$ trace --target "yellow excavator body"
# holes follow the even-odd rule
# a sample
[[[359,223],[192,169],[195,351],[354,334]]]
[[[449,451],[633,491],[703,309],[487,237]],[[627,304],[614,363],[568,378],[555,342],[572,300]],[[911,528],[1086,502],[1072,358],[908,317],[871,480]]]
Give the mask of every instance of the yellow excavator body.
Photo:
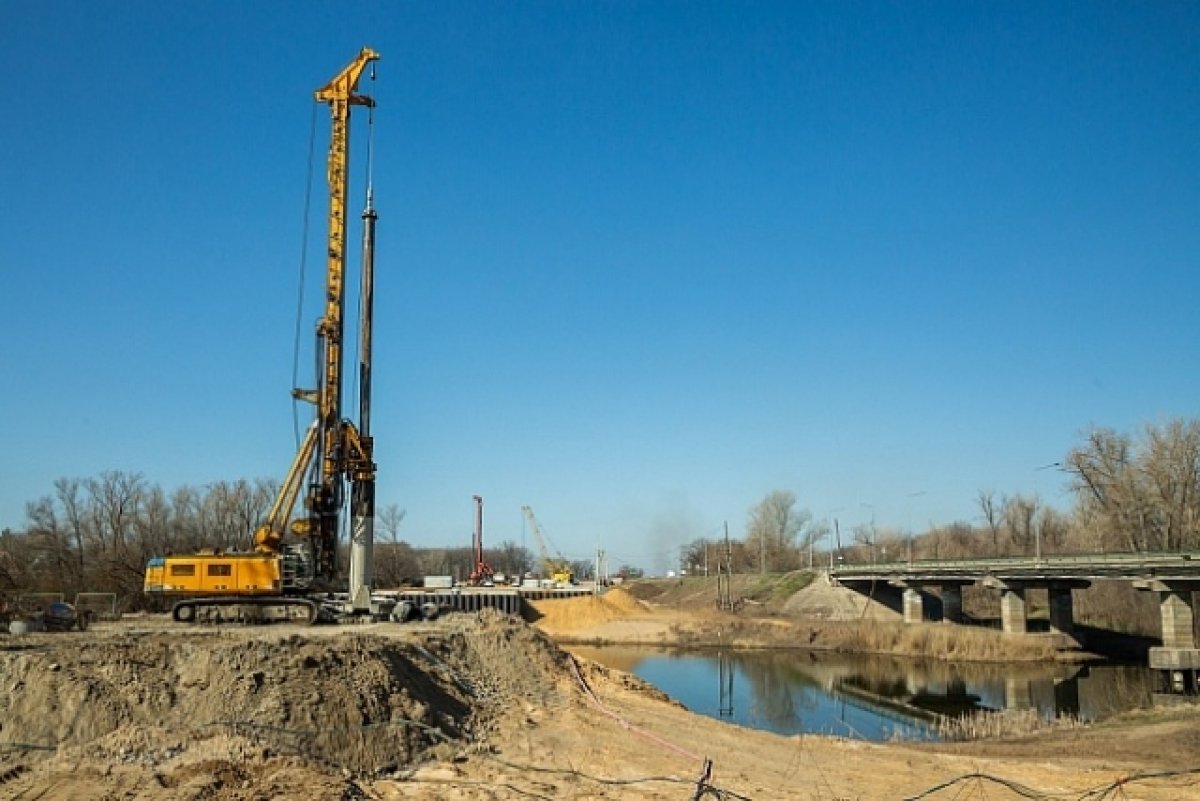
[[[160,557],[150,560],[146,570],[144,592],[155,595],[183,597],[236,595],[241,596],[278,595],[282,589],[281,560],[277,555],[264,553],[239,553],[235,554],[196,554]]]

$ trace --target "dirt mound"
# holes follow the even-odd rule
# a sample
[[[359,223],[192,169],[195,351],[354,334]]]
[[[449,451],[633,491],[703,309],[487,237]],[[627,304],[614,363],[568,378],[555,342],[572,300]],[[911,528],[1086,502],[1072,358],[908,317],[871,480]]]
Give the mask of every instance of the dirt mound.
[[[0,652],[0,746],[20,744],[23,749],[57,749],[60,759],[79,753],[120,764],[131,754],[141,765],[179,767],[213,760],[240,763],[252,757],[295,756],[359,774],[373,774],[412,765],[439,747],[462,746],[483,737],[498,709],[520,698],[546,706],[554,702],[566,657],[539,632],[510,617],[488,610],[476,616],[461,616],[414,638],[404,640],[350,630],[330,635],[291,634],[253,639],[220,633],[192,634],[167,638],[129,637],[74,646],[66,639],[44,639],[45,648]]]
[[[594,627],[608,622],[647,614],[650,610],[643,602],[621,589],[611,589],[600,596],[591,595],[567,599],[556,599],[531,603],[539,616],[536,622],[539,627],[549,632],[562,632]]]
[[[474,617],[450,617],[450,626],[424,638],[421,647],[441,668],[450,670],[449,678],[465,685],[474,700],[522,700],[542,707],[559,702],[559,689],[567,678],[568,658],[545,634],[517,619],[486,608]]]
[[[823,577],[815,580],[788,598],[782,608],[783,613],[792,616],[837,621],[850,621],[864,619],[895,620],[900,617],[899,613],[878,603],[870,603],[867,597],[848,588],[833,584]]]
[[[209,638],[186,641],[107,644],[91,648],[5,656],[1,670],[8,684],[0,698],[0,743],[17,741],[49,746],[86,744],[127,727],[159,726],[200,739],[216,733],[233,733],[268,746],[274,753],[298,753],[366,772],[413,761],[442,738],[463,738],[469,725],[467,694],[453,683],[432,678],[420,665],[422,657],[409,646],[357,635],[333,643],[294,635],[277,642],[240,642]],[[385,739],[369,731],[380,726],[390,729]]]
[[[617,610],[633,614],[643,614],[649,609],[643,602],[623,589],[619,588],[612,588],[600,597],[607,605]]]

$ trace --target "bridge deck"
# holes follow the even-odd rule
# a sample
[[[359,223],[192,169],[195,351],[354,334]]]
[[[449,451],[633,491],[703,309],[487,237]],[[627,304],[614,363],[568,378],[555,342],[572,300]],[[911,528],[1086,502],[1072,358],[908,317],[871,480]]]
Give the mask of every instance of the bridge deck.
[[[924,560],[863,565],[843,565],[832,568],[829,575],[844,582],[890,580],[927,581],[934,584],[939,580],[973,581],[987,577],[1018,580],[1122,579],[1127,580],[1155,579],[1162,581],[1200,581],[1200,552],[1108,554],[1030,557],[1012,557],[964,560]]]

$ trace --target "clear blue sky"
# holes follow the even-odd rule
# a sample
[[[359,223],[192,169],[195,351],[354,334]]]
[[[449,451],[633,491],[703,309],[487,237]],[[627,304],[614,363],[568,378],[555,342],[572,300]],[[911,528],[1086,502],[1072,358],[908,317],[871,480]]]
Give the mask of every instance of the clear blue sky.
[[[681,543],[729,528],[740,537],[748,509],[772,489],[791,489],[816,516],[905,528],[974,518],[976,491],[1033,492],[1065,505],[1060,474],[1033,468],[1061,459],[1090,424],[1126,430],[1200,412],[1200,46],[1200,3],[628,3],[0,2],[0,66],[8,86],[0,144],[0,243],[4,320],[0,526],[22,528],[25,502],[52,493],[54,479],[134,471],[167,489],[228,479],[283,476],[294,450],[290,386],[313,92],[367,44],[378,50],[375,177],[379,221],[375,411],[380,502],[408,509],[403,535],[416,545],[469,544],[473,493],[485,496],[487,542],[522,538],[521,504],[531,504],[557,548],[577,558],[602,545],[619,560],[661,571]],[[315,175],[301,365],[307,367],[323,271],[324,181]],[[356,152],[351,213],[362,208],[364,159]],[[329,122],[322,107],[315,125],[321,164]]]

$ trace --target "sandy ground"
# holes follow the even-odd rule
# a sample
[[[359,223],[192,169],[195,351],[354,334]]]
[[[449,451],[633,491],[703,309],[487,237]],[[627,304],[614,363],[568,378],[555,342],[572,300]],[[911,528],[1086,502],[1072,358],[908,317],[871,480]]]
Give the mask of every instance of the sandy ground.
[[[633,799],[750,798],[838,801],[909,798],[980,799],[1049,798],[1200,799],[1200,773],[1152,774],[1200,769],[1200,718],[1193,713],[1151,717],[1016,741],[944,745],[872,744],[815,736],[781,737],[694,715],[636,678],[571,656],[540,631],[623,632],[638,642],[671,635],[672,617],[619,592],[604,598],[542,603],[537,627],[494,612],[447,616],[433,623],[302,628],[283,625],[215,631],[183,628],[156,617],[99,625],[90,632],[0,637],[0,799],[502,799],[506,798]]]

